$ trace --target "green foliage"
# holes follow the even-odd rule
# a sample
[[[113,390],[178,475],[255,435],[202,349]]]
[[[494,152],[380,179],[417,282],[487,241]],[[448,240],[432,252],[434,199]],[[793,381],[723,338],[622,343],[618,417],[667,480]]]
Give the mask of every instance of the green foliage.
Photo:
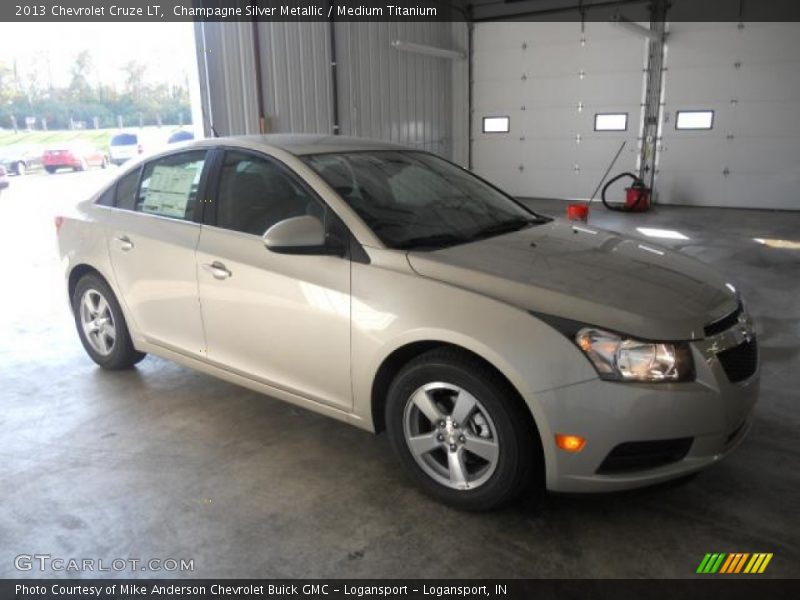
[[[106,85],[91,83],[92,59],[90,52],[85,50],[77,54],[70,72],[70,82],[67,87],[53,88],[43,86],[36,72],[22,80],[11,67],[0,59],[0,128],[9,129],[14,128],[14,118],[20,131],[26,129],[26,118],[33,117],[37,120],[34,129],[41,130],[43,118],[48,130],[69,129],[76,123],[82,123],[86,129],[103,128],[117,128],[120,116],[124,127],[156,125],[160,121],[164,125],[190,124],[191,112],[187,81],[181,81],[172,85],[147,83],[146,66],[136,61],[131,61],[121,67],[126,75],[124,89],[120,91]]]

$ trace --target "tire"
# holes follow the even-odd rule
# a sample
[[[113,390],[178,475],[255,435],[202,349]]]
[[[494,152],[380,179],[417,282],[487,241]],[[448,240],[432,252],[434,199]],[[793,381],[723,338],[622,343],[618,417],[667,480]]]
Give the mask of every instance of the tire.
[[[108,158],[104,156],[102,160],[101,167],[102,169],[106,169],[108,167],[109,163]]]
[[[90,358],[104,369],[117,370],[130,368],[142,360],[147,355],[134,349],[120,305],[107,283],[96,274],[86,274],[78,282],[71,300],[76,327],[83,346]]]
[[[20,161],[14,164],[14,171],[17,176],[24,176],[26,173],[26,166],[24,162]]]
[[[45,169],[48,174],[53,174],[56,172],[56,168],[52,166],[46,166]]]
[[[386,429],[393,449],[411,478],[429,495],[442,502],[459,509],[478,511],[494,509],[508,504],[535,486],[536,491],[543,489],[543,456],[538,432],[528,410],[508,383],[486,364],[466,352],[442,347],[425,353],[407,364],[394,379],[387,394]]]

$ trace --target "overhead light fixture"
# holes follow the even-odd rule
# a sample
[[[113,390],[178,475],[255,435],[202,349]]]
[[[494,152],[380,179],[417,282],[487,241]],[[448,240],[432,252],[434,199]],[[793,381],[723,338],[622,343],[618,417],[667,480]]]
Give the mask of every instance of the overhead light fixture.
[[[401,51],[455,60],[463,60],[467,57],[464,52],[432,46],[399,40],[394,40],[391,44],[393,48]]]
[[[620,15],[616,15],[612,20],[611,23],[625,30],[638,36],[646,38],[655,41],[660,41],[662,38],[662,34],[656,32],[642,26],[635,22],[631,21]]]

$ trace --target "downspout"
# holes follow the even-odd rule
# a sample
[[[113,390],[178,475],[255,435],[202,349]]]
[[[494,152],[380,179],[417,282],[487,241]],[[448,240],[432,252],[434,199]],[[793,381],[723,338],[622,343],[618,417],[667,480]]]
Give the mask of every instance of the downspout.
[[[259,128],[259,133],[263,134],[267,133],[266,128],[265,108],[264,104],[263,81],[263,77],[261,65],[260,44],[260,36],[259,32],[258,21],[254,18],[252,21],[252,32],[256,88]]]
[[[332,10],[329,22],[330,54],[331,82],[332,108],[332,129],[334,135],[340,135],[339,104],[337,66],[335,23],[335,18]]]
[[[473,108],[474,104],[473,99],[474,94],[473,89],[473,54],[474,22],[468,17],[467,22],[468,33],[467,38],[467,74],[468,96],[467,119],[468,119],[467,130],[467,161],[468,169],[472,171],[473,165],[473,148]]]

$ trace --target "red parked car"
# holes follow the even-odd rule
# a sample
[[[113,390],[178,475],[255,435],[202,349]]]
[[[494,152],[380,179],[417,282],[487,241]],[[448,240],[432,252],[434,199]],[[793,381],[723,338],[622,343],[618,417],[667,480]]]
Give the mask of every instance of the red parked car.
[[[42,158],[43,166],[48,173],[53,173],[60,168],[70,168],[76,171],[81,171],[93,166],[107,167],[109,162],[106,153],[86,142],[72,142],[45,150]]]

